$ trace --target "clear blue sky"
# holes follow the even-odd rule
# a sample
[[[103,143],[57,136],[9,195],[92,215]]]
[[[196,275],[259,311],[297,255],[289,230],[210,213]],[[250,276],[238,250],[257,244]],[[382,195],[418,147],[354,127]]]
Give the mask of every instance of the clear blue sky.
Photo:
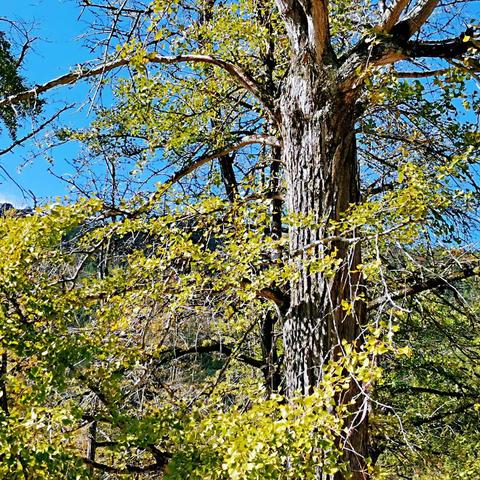
[[[0,18],[7,18],[31,28],[31,37],[38,37],[24,64],[22,74],[30,85],[45,82],[67,72],[76,65],[90,59],[92,54],[82,46],[83,42],[80,38],[87,28],[86,21],[79,16],[80,10],[76,5],[74,0],[0,0]],[[46,173],[48,164],[44,156],[39,156],[19,170],[19,166],[25,163],[31,153],[31,144],[28,144],[0,157],[0,162],[15,179],[24,187],[31,190],[39,197],[50,197],[67,193],[65,185]],[[21,204],[25,203],[20,190],[0,172],[0,202],[8,201],[12,203]],[[53,97],[59,100],[84,98],[87,88],[84,84],[57,90],[54,95],[49,95],[49,103]],[[67,168],[64,159],[75,154],[75,147],[71,145],[65,148],[56,149],[54,153],[58,169]],[[78,114],[75,110],[64,113],[63,122],[76,125],[85,120],[85,113]],[[0,151],[8,146],[11,141],[3,132],[0,136]],[[45,115],[54,113],[59,104],[46,106]],[[0,29],[4,30],[7,26],[4,22],[0,22]],[[23,131],[24,135],[29,129]],[[21,130],[18,136],[22,136]]]
[[[74,0],[0,0],[0,18],[5,18],[31,27],[31,37],[37,37],[32,50],[27,57],[22,73],[30,85],[42,83],[65,73],[77,65],[95,57],[83,45],[83,41],[80,37],[87,31],[89,18],[80,16],[81,11]],[[39,153],[32,159],[32,152],[42,152],[29,143],[24,146],[0,157],[0,163],[17,182],[26,189],[32,190],[39,199],[64,195],[69,191],[65,184],[47,173],[48,163],[45,155]],[[58,89],[48,94],[48,102],[44,112],[45,116],[54,114],[61,104],[53,101],[83,100],[87,97],[88,85],[80,83],[72,87]],[[22,198],[21,190],[0,171],[0,202],[8,201],[19,206],[25,204],[26,200]],[[76,146],[72,143],[51,152],[55,162],[54,166],[57,172],[68,172],[67,160],[73,158],[76,152]],[[92,118],[86,118],[87,108],[80,112],[70,111],[63,115],[61,124],[76,126],[88,123]],[[0,137],[0,151],[9,146],[11,141],[4,132]],[[477,7],[472,5],[471,9],[473,18]],[[19,136],[29,132],[28,128],[19,132]],[[0,29],[5,30],[6,24],[0,21]],[[18,167],[27,163],[22,169]]]

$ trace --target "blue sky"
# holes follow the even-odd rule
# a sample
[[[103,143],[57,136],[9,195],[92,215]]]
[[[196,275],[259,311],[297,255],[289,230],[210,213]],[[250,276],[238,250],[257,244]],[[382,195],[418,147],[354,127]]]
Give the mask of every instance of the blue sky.
[[[22,73],[30,85],[42,83],[65,73],[77,65],[95,57],[83,44],[82,36],[88,29],[87,12],[82,15],[75,0],[0,0],[0,16],[27,26],[31,29],[30,36],[38,38],[26,59]],[[0,171],[0,202],[7,201],[20,206],[30,202],[22,197],[22,191],[15,185],[15,181],[26,189],[32,191],[40,200],[68,194],[67,185],[46,172],[49,166],[45,155],[31,143],[26,143],[25,146],[17,148],[11,152],[0,157],[0,163],[15,180],[14,183]],[[48,93],[48,103],[44,110],[45,116],[52,115],[66,101],[84,101],[88,96],[89,87],[83,82],[71,87],[63,87]],[[55,161],[54,168],[59,172],[69,172],[67,160],[73,158],[77,151],[77,145],[70,143],[51,152]],[[72,110],[62,115],[63,126],[80,126],[90,122],[92,118],[86,116],[88,108],[84,108],[81,112]],[[4,132],[0,137],[0,151],[9,146],[11,141]],[[19,137],[30,131],[27,124],[25,129],[19,132]],[[0,22],[0,29],[5,29],[5,22]],[[476,7],[472,6],[472,16]],[[37,152],[33,159],[32,152]],[[38,136],[40,140],[44,133]]]
[[[32,29],[30,35],[38,38],[26,59],[22,73],[29,85],[45,82],[67,72],[76,65],[92,58],[92,54],[83,46],[81,36],[87,29],[86,21],[79,17],[80,11],[73,0],[0,0],[0,18],[7,18]],[[31,144],[27,144],[1,157],[1,163],[11,176],[26,189],[30,189],[39,197],[48,197],[65,194],[67,190],[65,185],[46,172],[48,164],[44,156],[40,155],[33,160],[31,156]],[[25,204],[21,191],[12,181],[5,178],[3,174],[0,178],[0,202],[8,201],[20,205]],[[49,103],[54,99],[59,100],[84,98],[87,88],[84,84],[73,87],[58,89],[53,95],[49,95]],[[75,145],[55,149],[54,155],[60,169],[65,165],[63,160],[75,154]],[[63,114],[62,121],[71,125],[76,125],[85,120],[85,112],[81,114],[73,110]],[[0,136],[0,151],[10,145],[11,141],[3,132]],[[59,104],[48,104],[43,114],[52,115]],[[4,22],[0,22],[0,29],[4,30],[7,26]],[[26,129],[19,132],[19,137],[28,132],[30,130]],[[19,167],[27,162],[24,168]]]

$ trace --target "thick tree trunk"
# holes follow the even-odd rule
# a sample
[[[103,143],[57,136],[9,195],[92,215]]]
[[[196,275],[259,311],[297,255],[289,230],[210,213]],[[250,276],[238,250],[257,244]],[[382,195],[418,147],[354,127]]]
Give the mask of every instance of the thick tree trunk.
[[[340,349],[342,339],[351,342],[359,337],[364,309],[358,301],[349,315],[342,306],[342,300],[352,302],[360,294],[359,276],[355,268],[360,262],[360,250],[347,242],[335,241],[322,243],[318,242],[333,234],[325,232],[329,221],[338,219],[350,204],[359,202],[360,196],[354,125],[354,99],[345,97],[337,88],[333,72],[326,67],[321,69],[306,56],[294,60],[283,93],[280,107],[282,117],[283,157],[287,174],[287,199],[289,211],[312,223],[306,226],[293,226],[290,230],[290,251],[299,265],[300,276],[291,286],[291,306],[284,327],[284,335],[287,394],[292,395],[296,392],[308,395],[321,379],[323,366]],[[362,471],[367,447],[367,419],[354,416],[353,410],[349,425],[361,424],[351,430],[345,455],[355,480],[367,478]],[[314,257],[319,259],[336,251],[336,257],[344,261],[334,276],[310,272],[304,260]],[[339,402],[350,401],[359,391],[353,382],[350,391]]]

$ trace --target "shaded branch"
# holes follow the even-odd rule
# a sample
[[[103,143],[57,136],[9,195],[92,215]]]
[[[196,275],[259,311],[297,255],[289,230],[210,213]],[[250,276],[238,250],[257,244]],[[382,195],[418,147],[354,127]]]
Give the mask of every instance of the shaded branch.
[[[380,297],[368,303],[367,309],[370,310],[377,308],[387,301],[391,301],[398,300],[441,287],[450,287],[453,282],[464,280],[480,274],[478,263],[474,265],[470,264],[465,266],[459,271],[447,277],[437,277],[418,282],[404,288]]]
[[[1,355],[0,362],[1,360],[0,367],[0,407],[6,417],[9,415],[9,411],[7,395],[6,380],[7,371],[8,359],[7,353],[4,351]]]
[[[393,390],[393,393],[401,393],[408,392],[425,393],[444,397],[461,398],[468,398],[466,397],[476,398],[480,396],[477,394],[448,391],[439,390],[434,388],[423,387],[407,386],[403,386]]]
[[[184,350],[172,349],[162,353],[163,357],[157,360],[158,364],[162,365],[166,363],[186,356],[204,353],[219,353],[231,356],[235,352],[235,347],[231,345],[228,345],[218,342],[206,345],[198,345]],[[243,363],[256,368],[264,368],[265,366],[263,361],[239,353],[235,358]]]
[[[411,422],[415,426],[420,426],[425,424],[432,423],[439,420],[442,420],[447,417],[452,415],[464,413],[464,412],[473,408],[477,402],[465,404],[455,409],[453,409],[433,415],[429,417],[415,419]]]
[[[407,47],[404,53],[406,58],[411,58],[434,57],[449,59],[456,59],[461,57],[467,53],[470,49],[479,50],[478,42],[471,38],[473,34],[473,30],[469,29],[458,37],[440,41],[424,42],[410,42]]]
[[[269,288],[263,288],[257,292],[257,297],[263,298],[269,300],[273,302],[280,308],[283,313],[288,309],[289,301],[288,297],[278,290]]]
[[[172,456],[168,454],[164,454],[164,457],[163,461],[144,466],[126,465],[122,468],[116,467],[93,461],[87,458],[82,458],[83,462],[93,468],[106,472],[120,474],[137,473],[158,472],[164,470],[168,462],[171,457]]]

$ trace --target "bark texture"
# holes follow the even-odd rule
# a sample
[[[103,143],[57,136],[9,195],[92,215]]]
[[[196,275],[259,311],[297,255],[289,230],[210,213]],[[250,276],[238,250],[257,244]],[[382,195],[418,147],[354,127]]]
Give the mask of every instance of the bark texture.
[[[283,154],[287,178],[287,202],[289,211],[314,224],[290,228],[290,249],[300,271],[298,280],[292,284],[290,309],[284,327],[284,334],[287,393],[291,396],[296,392],[308,396],[321,379],[323,366],[341,348],[341,340],[354,341],[360,334],[360,326],[363,321],[364,309],[358,302],[350,315],[341,306],[343,300],[350,302],[360,294],[360,280],[355,267],[360,261],[360,250],[343,241],[320,242],[332,234],[325,231],[330,220],[337,220],[350,204],[360,201],[359,177],[356,153],[355,133],[354,98],[345,96],[339,88],[334,67],[320,67],[307,53],[294,59],[282,96],[280,107],[282,120]],[[352,407],[352,418],[349,422],[352,427],[347,443],[345,457],[349,461],[354,479],[368,478],[362,473],[364,465],[362,458],[366,453],[367,443],[366,417],[360,421]],[[343,262],[334,276],[312,272],[304,263],[309,258],[322,258],[333,253]],[[339,402],[347,402],[359,392],[353,383],[351,389]],[[317,246],[308,248],[313,243]]]

